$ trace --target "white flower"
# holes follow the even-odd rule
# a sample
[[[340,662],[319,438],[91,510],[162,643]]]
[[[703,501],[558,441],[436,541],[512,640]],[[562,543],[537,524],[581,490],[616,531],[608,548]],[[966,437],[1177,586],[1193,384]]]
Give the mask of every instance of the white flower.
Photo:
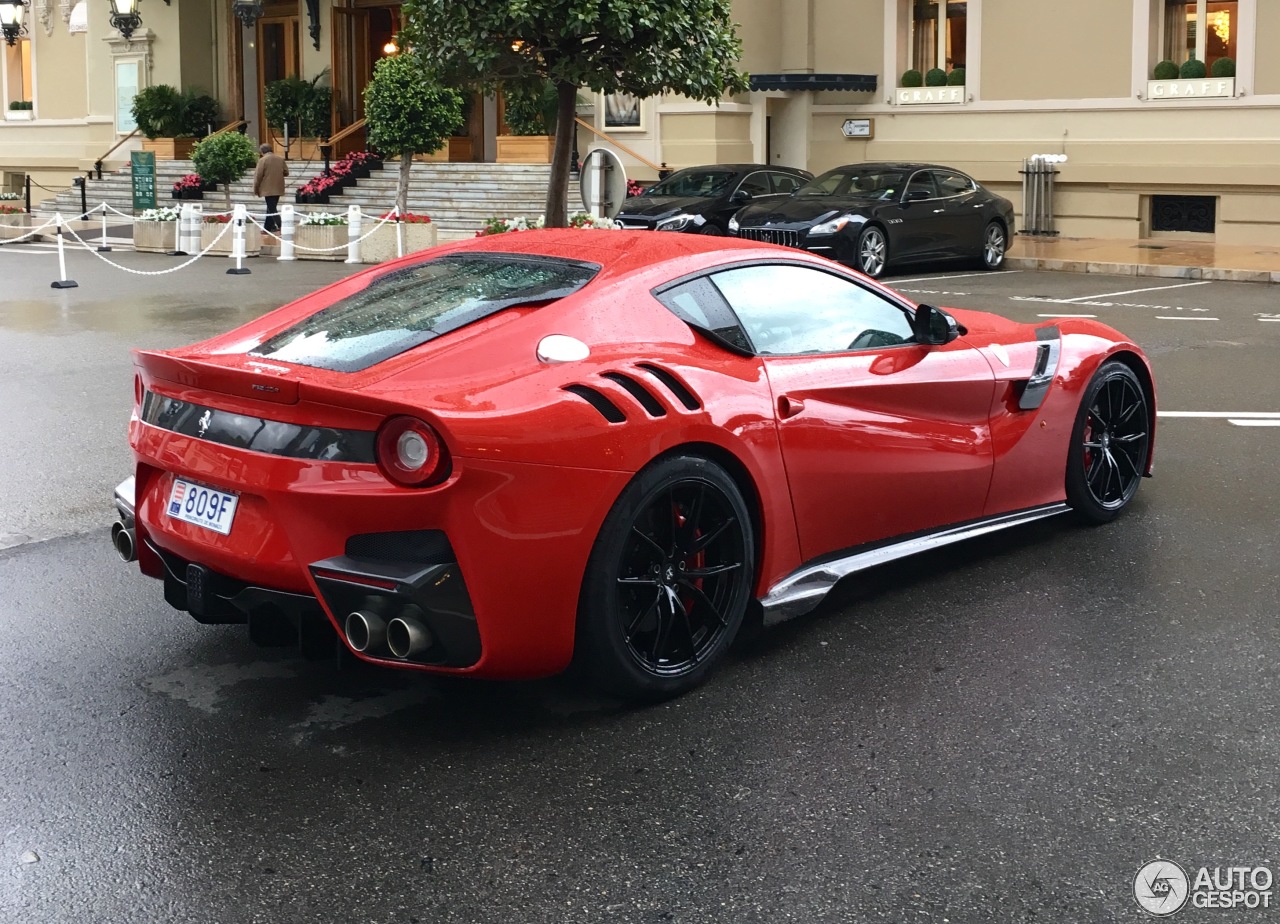
[[[178,221],[181,210],[174,208],[163,207],[154,209],[146,209],[137,218],[138,221],[158,221],[163,222]]]

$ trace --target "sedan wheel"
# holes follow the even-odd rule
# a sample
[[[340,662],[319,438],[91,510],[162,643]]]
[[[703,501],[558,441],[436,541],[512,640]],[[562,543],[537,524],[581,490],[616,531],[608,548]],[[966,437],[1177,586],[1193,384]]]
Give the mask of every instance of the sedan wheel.
[[[1091,381],[1078,412],[1069,453],[1066,485],[1068,502],[1088,521],[1102,523],[1114,519],[1131,501],[1139,486],[1147,463],[1150,425],[1150,416],[1146,394],[1133,371],[1121,361],[1104,363]]]
[[[880,228],[872,226],[864,229],[859,236],[858,240],[856,258],[856,268],[864,274],[873,278],[878,278],[884,273],[888,259],[888,246],[885,234]]]
[[[998,270],[1003,264],[1007,249],[1007,239],[1003,226],[996,221],[989,223],[985,231],[982,255],[983,265],[989,270]]]
[[[709,222],[699,230],[699,234],[715,236],[724,236],[725,232],[718,226]]]
[[[743,620],[754,580],[754,538],[750,517],[738,487],[723,469],[702,457],[682,456],[661,460],[640,473],[623,492],[605,520],[589,560],[580,603],[575,661],[600,687],[628,698],[659,699],[679,694],[699,683],[723,656]]]

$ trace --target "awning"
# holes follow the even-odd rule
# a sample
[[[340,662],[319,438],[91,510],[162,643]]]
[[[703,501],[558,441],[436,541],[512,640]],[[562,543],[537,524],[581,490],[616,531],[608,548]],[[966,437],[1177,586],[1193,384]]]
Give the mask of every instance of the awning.
[[[775,90],[819,90],[869,92],[877,91],[878,75],[823,73],[788,73],[784,74],[750,74],[750,89],[754,91]]]

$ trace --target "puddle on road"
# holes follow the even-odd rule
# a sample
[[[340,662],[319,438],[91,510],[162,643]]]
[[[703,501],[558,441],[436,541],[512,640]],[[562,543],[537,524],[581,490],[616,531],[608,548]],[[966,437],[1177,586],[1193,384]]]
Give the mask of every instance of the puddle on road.
[[[253,303],[211,304],[207,301],[185,300],[171,293],[162,295],[135,297],[85,303],[58,304],[51,300],[16,300],[0,302],[0,329],[23,333],[44,334],[114,333],[125,334],[150,333],[175,326],[206,325],[210,331],[227,330],[253,319],[283,304],[280,300]]]

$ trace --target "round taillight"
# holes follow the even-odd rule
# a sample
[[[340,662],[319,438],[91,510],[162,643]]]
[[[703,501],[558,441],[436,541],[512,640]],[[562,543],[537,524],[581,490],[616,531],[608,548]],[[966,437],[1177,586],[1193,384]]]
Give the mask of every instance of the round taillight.
[[[449,474],[449,455],[443,442],[431,426],[415,417],[397,416],[386,421],[378,432],[376,440],[376,455],[379,466],[386,476],[395,483],[409,487],[425,486],[442,481]]]

